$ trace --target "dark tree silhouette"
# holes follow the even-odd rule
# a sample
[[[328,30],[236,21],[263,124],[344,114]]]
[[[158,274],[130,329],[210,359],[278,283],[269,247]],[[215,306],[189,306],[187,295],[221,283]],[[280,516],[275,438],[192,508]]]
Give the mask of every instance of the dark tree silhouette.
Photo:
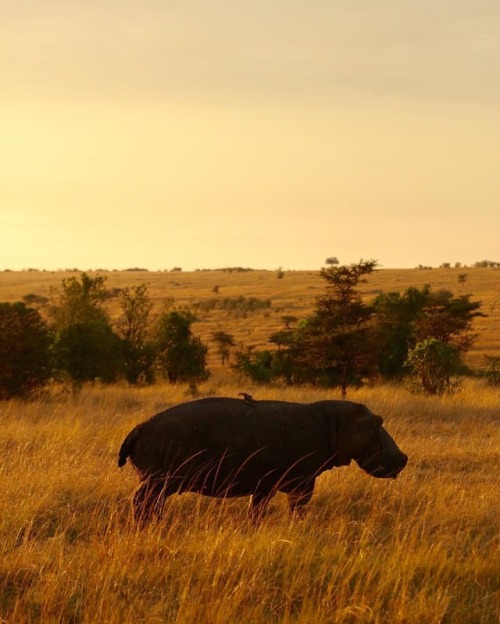
[[[45,384],[51,375],[50,347],[51,339],[49,328],[36,309],[28,307],[22,302],[15,303],[0,303],[0,399],[7,399],[17,396],[23,396]]]
[[[157,363],[160,371],[171,383],[182,382],[195,382],[205,380],[209,375],[206,365],[206,357],[208,349],[200,339],[192,334],[191,325],[195,321],[195,317],[189,309],[175,309],[161,314],[157,322],[156,335]]]

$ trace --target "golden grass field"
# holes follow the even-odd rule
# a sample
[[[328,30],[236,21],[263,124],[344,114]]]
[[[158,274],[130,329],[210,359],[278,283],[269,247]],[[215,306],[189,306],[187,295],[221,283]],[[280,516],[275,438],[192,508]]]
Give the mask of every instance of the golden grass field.
[[[304,520],[291,520],[284,495],[277,494],[260,526],[254,528],[246,518],[247,499],[217,500],[191,494],[170,497],[162,522],[138,531],[131,521],[130,500],[137,480],[130,466],[117,469],[117,449],[131,426],[167,406],[187,399],[187,388],[179,386],[85,388],[77,397],[52,389],[33,403],[12,401],[1,404],[0,455],[0,621],[9,623],[44,622],[129,624],[174,622],[179,624],[282,623],[492,624],[498,622],[500,594],[498,538],[499,498],[499,391],[482,387],[476,380],[459,395],[443,398],[416,397],[399,388],[383,387],[354,391],[349,398],[365,403],[385,417],[387,427],[411,461],[396,481],[377,480],[363,474],[355,464],[322,474]],[[259,389],[259,398],[280,397],[303,402],[330,398],[332,394],[314,389]],[[218,386],[218,394],[235,396],[240,386]],[[200,387],[202,394],[213,393],[213,387]]]
[[[500,390],[485,386],[480,380],[466,380],[461,393],[442,397],[414,396],[402,388],[378,385],[348,392],[348,399],[364,403],[385,417],[386,427],[411,460],[396,481],[377,480],[363,474],[355,464],[322,474],[304,520],[291,520],[284,495],[278,494],[258,528],[247,520],[247,499],[216,500],[192,494],[170,497],[162,522],[138,531],[131,520],[130,501],[138,479],[129,465],[119,470],[116,464],[119,445],[132,426],[158,411],[189,398],[189,388],[159,384],[144,388],[86,386],[78,395],[53,386],[29,402],[13,400],[0,405],[0,623],[21,624],[29,622],[134,624],[138,623],[217,624],[236,623],[369,624],[496,624],[500,617],[499,519],[500,515]],[[280,281],[273,272],[237,273],[201,272],[193,273],[109,273],[108,287],[125,286],[147,281],[155,301],[173,295],[180,304],[214,296],[213,285],[220,285],[219,296],[252,296],[273,299],[270,312],[240,318],[211,311],[195,325],[195,332],[207,337],[219,326],[245,344],[266,345],[268,334],[282,326],[281,315],[307,313],[325,286],[314,272],[287,273]],[[469,269],[466,287],[458,286],[456,269],[425,271],[379,271],[363,286],[366,294],[430,282],[434,287],[474,293],[490,316],[477,322],[479,338],[471,359],[479,362],[482,354],[500,355],[499,271]],[[258,397],[307,402],[337,397],[335,392],[303,387],[253,387],[219,367],[213,354],[213,376],[198,388],[201,395],[235,396],[243,389]],[[0,273],[0,300],[13,301],[29,293],[45,294],[69,273]]]

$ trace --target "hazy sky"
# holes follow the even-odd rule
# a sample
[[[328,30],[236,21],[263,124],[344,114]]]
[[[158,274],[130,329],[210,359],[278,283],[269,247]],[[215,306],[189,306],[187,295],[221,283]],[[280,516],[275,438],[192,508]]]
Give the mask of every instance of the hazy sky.
[[[14,0],[0,7],[0,269],[43,268],[212,268],[247,265],[254,268],[317,269],[333,254],[344,264],[375,257],[385,268],[500,259],[500,3],[496,0],[265,0]]]

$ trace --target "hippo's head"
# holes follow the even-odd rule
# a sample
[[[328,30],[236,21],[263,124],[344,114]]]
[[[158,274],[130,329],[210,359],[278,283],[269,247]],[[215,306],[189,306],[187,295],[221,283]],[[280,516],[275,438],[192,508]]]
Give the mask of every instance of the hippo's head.
[[[383,420],[381,416],[375,415],[364,405],[345,402],[351,408],[345,412],[337,432],[337,465],[348,465],[353,458],[363,470],[370,475],[379,478],[395,478],[407,464],[408,458],[399,448],[396,443],[383,426]]]

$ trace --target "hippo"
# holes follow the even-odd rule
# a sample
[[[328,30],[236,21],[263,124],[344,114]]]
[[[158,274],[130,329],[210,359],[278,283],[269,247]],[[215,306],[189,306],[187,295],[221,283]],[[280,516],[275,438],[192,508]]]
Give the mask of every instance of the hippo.
[[[291,512],[301,514],[312,496],[316,478],[323,472],[336,467],[349,465],[353,459],[368,475],[379,478],[396,478],[407,463],[408,457],[403,453],[383,426],[383,417],[373,414],[365,405],[343,400],[325,400],[308,404],[273,400],[249,401],[227,397],[211,397],[179,404],[159,413],[132,429],[123,442],[119,451],[118,466],[123,467],[128,458],[142,479],[133,499],[134,518],[141,524],[160,514],[167,497],[174,493],[193,492],[208,496],[224,498],[250,496],[249,516],[254,521],[258,521],[270,500],[278,492],[286,492]]]

